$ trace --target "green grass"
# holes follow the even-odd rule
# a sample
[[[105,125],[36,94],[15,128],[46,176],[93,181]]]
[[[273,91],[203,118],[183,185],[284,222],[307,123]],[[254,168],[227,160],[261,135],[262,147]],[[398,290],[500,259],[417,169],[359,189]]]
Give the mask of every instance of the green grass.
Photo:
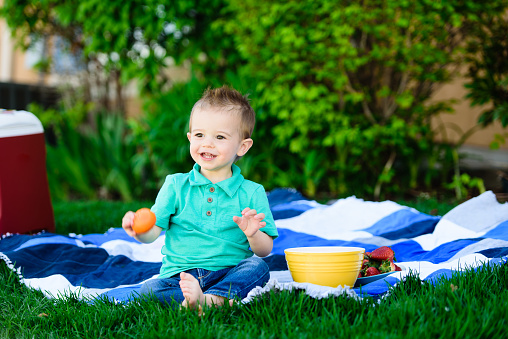
[[[419,197],[409,201],[405,200],[395,200],[398,204],[414,208],[419,211],[431,215],[435,215],[442,216],[458,205],[450,201],[439,201],[432,198]]]
[[[127,203],[119,201],[71,201],[69,202],[54,202],[53,205],[55,220],[55,225],[56,233],[66,235],[70,233],[82,234],[99,233],[103,233],[112,227],[121,227],[122,219],[125,213],[130,210],[135,211],[142,207],[146,207],[150,208],[154,202],[131,202]]]
[[[486,265],[477,271],[469,269],[461,275],[455,274],[449,279],[439,279],[435,285],[421,281],[413,274],[390,291],[388,295],[378,302],[369,297],[360,300],[344,297],[327,298],[319,300],[311,298],[300,291],[286,292],[272,292],[246,305],[225,306],[221,308],[206,308],[201,318],[194,312],[167,308],[154,301],[138,299],[126,305],[118,305],[102,300],[92,304],[70,297],[51,301],[38,292],[19,284],[17,277],[4,264],[0,264],[0,338],[221,338],[438,338],[490,338],[503,337],[507,334],[506,303],[508,296],[508,264],[498,265]]]
[[[112,227],[121,227],[121,221],[124,214],[130,210],[135,211],[142,207],[151,207],[154,201],[136,202],[131,202],[127,203],[119,201],[72,201],[68,202],[53,202],[55,221],[56,233],[66,235],[70,233],[82,234],[97,233],[103,233]],[[442,216],[452,209],[455,205],[449,202],[441,202],[434,199],[416,198],[418,199],[407,201],[398,200],[396,202],[402,205],[412,207],[423,213]]]
[[[384,299],[374,300],[369,297],[357,300],[345,297],[338,297],[316,300],[299,291],[272,292],[246,305],[225,306],[221,308],[207,308],[201,318],[191,311],[183,311],[164,307],[155,301],[138,299],[125,305],[115,304],[105,300],[98,300],[92,303],[71,296],[61,299],[48,299],[39,291],[32,290],[19,283],[18,276],[0,262],[0,338],[231,338],[417,338],[486,338],[505,337],[507,332],[506,305],[508,298],[508,264],[498,265],[486,265],[476,271],[468,269],[461,274],[454,273],[450,279],[438,279],[435,285],[422,281],[411,272],[406,280],[390,290]],[[56,228],[58,233],[101,233],[112,227],[120,227],[121,219],[126,210],[135,210],[140,207],[150,207],[151,203],[91,202],[55,203]],[[444,210],[454,207],[450,205],[438,207]],[[431,203],[428,208],[435,209]]]

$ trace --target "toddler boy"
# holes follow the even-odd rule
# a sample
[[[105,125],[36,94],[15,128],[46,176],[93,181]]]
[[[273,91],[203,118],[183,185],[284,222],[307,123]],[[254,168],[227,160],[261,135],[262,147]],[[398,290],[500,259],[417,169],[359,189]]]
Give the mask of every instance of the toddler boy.
[[[224,86],[220,88],[207,90],[192,108],[187,136],[190,143],[190,153],[196,164],[189,173],[168,175],[151,209],[156,215],[156,225],[146,233],[136,234],[132,228],[134,214],[131,210],[125,214],[121,224],[127,234],[144,243],[153,242],[165,229],[165,244],[162,249],[163,260],[159,278],[149,281],[142,286],[140,294],[153,294],[163,302],[169,302],[173,299],[186,307],[195,307],[199,305],[222,305],[225,301],[245,297],[253,287],[264,285],[269,279],[269,270],[267,265],[260,257],[266,256],[272,251],[273,241],[278,235],[264,188],[258,184],[243,178],[234,162],[247,153],[253,143],[251,136],[255,123],[255,114],[246,96],[233,89]]]

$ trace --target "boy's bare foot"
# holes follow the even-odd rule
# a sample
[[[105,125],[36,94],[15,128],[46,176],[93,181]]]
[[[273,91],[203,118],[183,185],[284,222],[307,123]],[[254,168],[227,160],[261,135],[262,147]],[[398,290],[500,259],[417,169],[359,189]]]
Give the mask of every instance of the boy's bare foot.
[[[183,295],[185,299],[182,304],[182,306],[192,308],[190,309],[196,308],[199,304],[203,304],[205,301],[204,295],[201,289],[200,285],[198,281],[195,277],[190,274],[181,271],[180,276],[180,287],[182,291]]]
[[[201,305],[207,304],[209,306],[215,305],[216,306],[222,306],[226,299],[222,297],[210,294],[204,294],[197,279],[190,274],[181,271],[180,276],[180,287],[182,291],[183,295],[185,299],[182,303],[182,307],[188,307],[192,309],[197,308],[200,312],[201,308]]]

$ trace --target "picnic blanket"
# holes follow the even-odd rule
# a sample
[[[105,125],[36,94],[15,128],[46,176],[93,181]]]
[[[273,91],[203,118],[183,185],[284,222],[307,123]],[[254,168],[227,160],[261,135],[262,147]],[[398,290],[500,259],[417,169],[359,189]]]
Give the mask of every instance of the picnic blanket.
[[[338,200],[330,204],[321,204],[303,197],[299,192],[289,189],[277,189],[267,194],[279,233],[270,256],[264,258],[270,268],[270,281],[266,286],[254,288],[242,302],[248,302],[257,296],[271,290],[300,289],[312,297],[321,298],[344,293],[353,297],[371,296],[379,298],[411,272],[415,272],[423,279],[433,279],[444,276],[451,276],[452,272],[482,265],[488,262],[502,262],[508,254],[508,203],[500,204],[490,190],[459,205],[443,216],[432,216],[391,201],[376,202],[360,200],[354,196]],[[90,300],[104,297],[117,302],[129,302],[145,281],[157,278],[162,259],[161,248],[164,242],[164,236],[159,237],[153,244],[142,244],[131,238],[120,228],[112,228],[104,234],[71,235],[66,236],[49,233],[42,233],[35,235],[4,235],[0,241],[0,259],[19,274],[20,282],[32,288],[39,289],[49,298],[61,298],[71,295]],[[339,286],[335,288],[293,282],[285,260],[284,249],[293,247],[314,246],[347,246],[362,247],[369,251],[384,245],[389,246],[395,251],[397,261],[405,270],[393,273],[384,278],[359,287]]]

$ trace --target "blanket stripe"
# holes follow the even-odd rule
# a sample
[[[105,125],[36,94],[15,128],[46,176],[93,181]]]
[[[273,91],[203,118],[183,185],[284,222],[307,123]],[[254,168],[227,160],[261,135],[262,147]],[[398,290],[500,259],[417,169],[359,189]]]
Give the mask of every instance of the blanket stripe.
[[[416,272],[423,279],[433,280],[442,277],[451,276],[452,271],[479,266],[487,262],[504,262],[508,253],[508,203],[499,204],[492,192],[486,192],[461,204],[442,217],[429,215],[391,201],[372,202],[352,197],[338,200],[330,205],[324,205],[304,198],[299,192],[289,189],[277,189],[267,194],[279,233],[270,256],[263,258],[269,265],[271,272],[270,282],[264,287],[258,287],[251,291],[244,302],[249,302],[258,295],[273,289],[302,289],[312,297],[318,298],[345,293],[353,297],[368,295],[377,297],[385,293],[411,271]],[[49,298],[59,298],[72,294],[81,298],[91,299],[104,297],[119,302],[126,302],[135,296],[145,281],[157,278],[162,259],[161,249],[164,242],[164,233],[153,244],[141,244],[129,236],[120,228],[112,228],[104,234],[71,235],[65,236],[48,233],[33,235],[4,235],[0,243],[0,259],[19,274],[21,282],[30,287],[41,290]],[[340,286],[333,288],[309,284],[295,283],[292,279],[284,257],[284,249],[292,247],[313,246],[349,246],[362,247],[369,251],[384,245],[391,246],[395,252],[397,261],[407,269],[359,287],[352,288]]]

